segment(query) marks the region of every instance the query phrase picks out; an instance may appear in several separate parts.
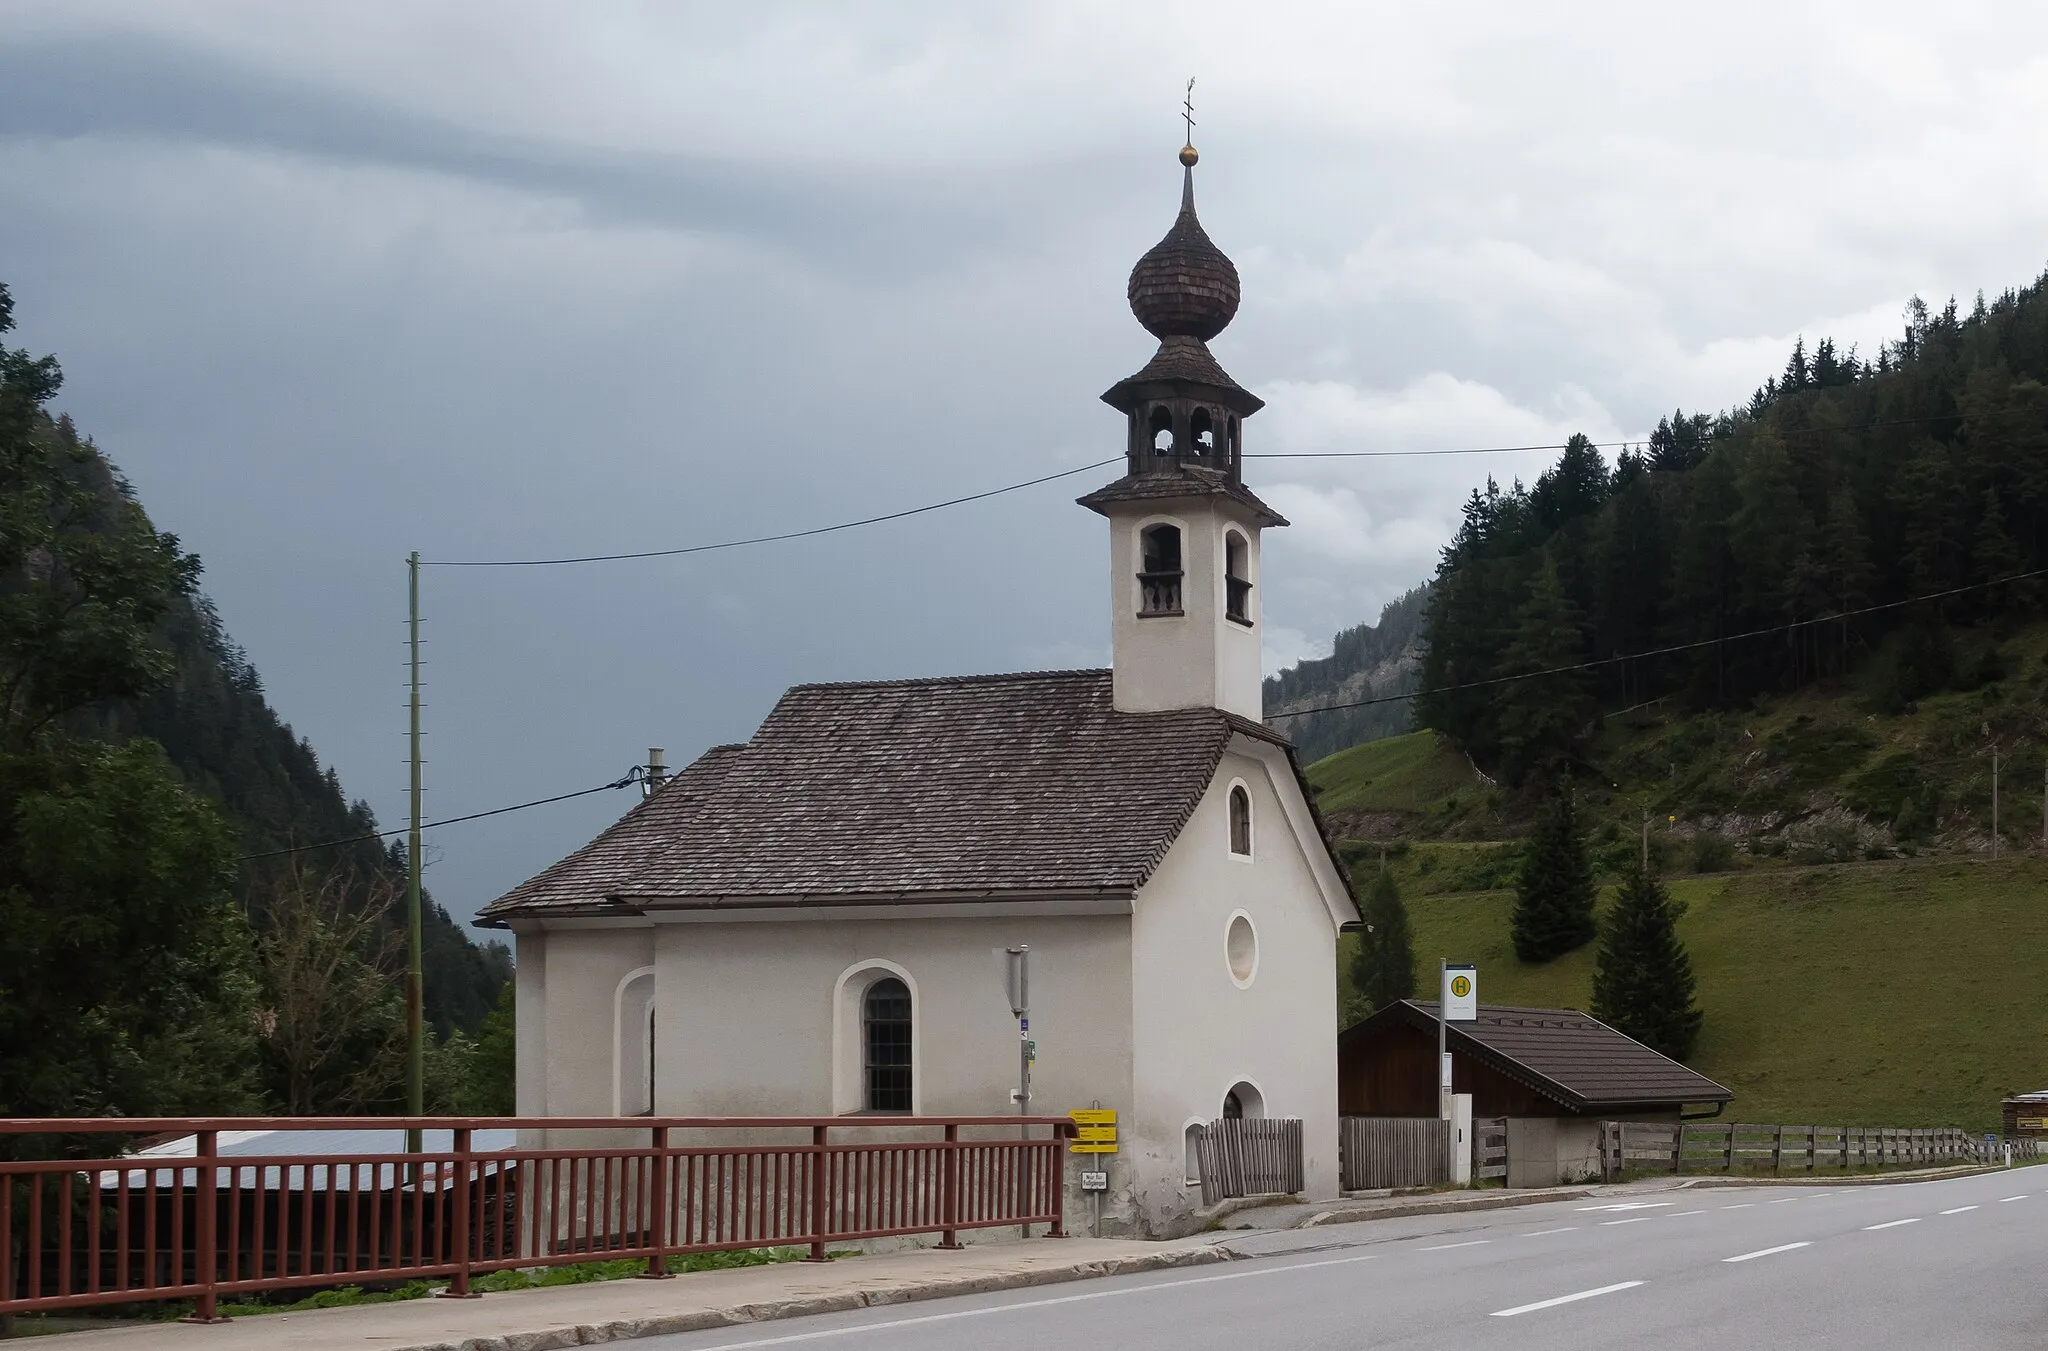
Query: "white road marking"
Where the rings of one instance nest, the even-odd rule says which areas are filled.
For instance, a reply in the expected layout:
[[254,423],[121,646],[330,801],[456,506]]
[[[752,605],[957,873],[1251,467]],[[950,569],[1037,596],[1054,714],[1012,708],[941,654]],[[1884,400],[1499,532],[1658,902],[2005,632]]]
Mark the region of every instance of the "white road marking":
[[1664,1202],[1622,1202],[1574,1208],[1581,1212],[1604,1211],[1615,1212],[1657,1208],[1666,1208],[1676,1203]]
[[2003,1203],[2027,1199],[2026,1194],[2000,1198],[2000,1203]]
[[1158,1282],[1152,1284],[1023,1301],[1001,1305],[883,1321],[737,1342],[719,1343],[702,1351],[739,1351],[917,1325],[930,1324],[1005,1313],[1023,1309],[1061,1305],[1140,1294],[1183,1287],[1374,1260],[1375,1255],[1358,1255]]
[[1644,1216],[1637,1216],[1599,1222],[1604,1226],[1620,1225],[1630,1223],[1641,1222],[1654,1217]]
[[1913,1217],[1864,1227],[1865,1232],[1888,1229],[1894,1227],[1920,1222],[1919,1217]]
[[1972,1204],[1941,1211],[1940,1214],[1945,1216],[1952,1215],[1974,1210],[1979,1206]]
[[1642,1281],[1627,1281],[1493,1312],[1492,1317],[1510,1317],[1638,1287],[1646,1283]]
[[1799,1249],[1810,1246],[1810,1241],[1801,1241],[1755,1251],[1723,1259],[1723,1263],[1737,1263]]
[[1524,1237],[1539,1237],[1558,1233],[1575,1231],[1579,1226],[1565,1226],[1533,1232],[1522,1235]]
[[1706,1213],[1704,1209],[1697,1209],[1680,1212],[1676,1212],[1663,1218],[1677,1218],[1698,1215]]
[[1754,1203],[1740,1203],[1736,1204],[1722,1206],[1721,1209],[1726,1210],[1731,1210],[1749,1208],[1753,1208]]
[[1803,1198],[1795,1196],[1772,1200],[1767,1204],[1781,1204],[1793,1202]]
[[1490,1240],[1473,1240],[1461,1242],[1435,1245],[1422,1248],[1419,1251],[1436,1251],[1484,1245],[1490,1242]]

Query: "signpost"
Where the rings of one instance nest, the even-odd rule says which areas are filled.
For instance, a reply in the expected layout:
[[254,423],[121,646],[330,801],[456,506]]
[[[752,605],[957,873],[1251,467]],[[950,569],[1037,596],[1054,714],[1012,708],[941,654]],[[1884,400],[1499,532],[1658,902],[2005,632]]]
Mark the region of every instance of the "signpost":
[[1076,1124],[1076,1138],[1070,1146],[1070,1152],[1080,1154],[1113,1154],[1118,1152],[1116,1114],[1115,1109],[1089,1108],[1070,1111],[1069,1116]]
[[1452,1085],[1451,1061],[1447,1048],[1446,1025],[1448,1021],[1476,1021],[1478,1005],[1475,967],[1470,964],[1452,964],[1440,960],[1440,978],[1438,1031],[1439,1095],[1440,1119],[1449,1120]]

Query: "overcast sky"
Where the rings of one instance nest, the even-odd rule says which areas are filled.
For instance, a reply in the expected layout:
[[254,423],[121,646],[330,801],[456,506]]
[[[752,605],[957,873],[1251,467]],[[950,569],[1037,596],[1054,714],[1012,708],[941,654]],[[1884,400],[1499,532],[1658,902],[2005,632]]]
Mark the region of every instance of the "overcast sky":
[[[2029,283],[2048,256],[2048,8],[2033,4],[1350,4],[601,4],[0,3],[0,276],[14,288],[21,342],[62,359],[67,409],[206,565],[206,587],[282,713],[392,826],[404,820],[403,559],[513,558],[657,548],[812,526],[994,487],[1119,454],[1121,422],[1096,396],[1152,352],[1123,302],[1124,275],[1177,208],[1180,87],[1196,74],[1201,216],[1243,274],[1244,306],[1214,351],[1269,407],[1246,426],[1247,450],[1414,449],[1640,437],[1671,406],[1725,408],[1780,368],[1795,335],[1873,345],[1897,333],[1904,301]],[[789,683],[1106,663],[1105,527],[1072,501],[1107,470],[873,529],[696,557],[571,568],[427,571],[429,815],[452,816],[611,780],[658,743],[676,763],[749,732]],[[1295,522],[1265,549],[1268,669],[1311,655],[1429,573],[1463,496],[1486,475],[1534,477],[1544,455],[1254,463],[1252,484]],[[628,804],[621,792],[437,833],[429,879],[438,900],[464,914],[582,842]]]

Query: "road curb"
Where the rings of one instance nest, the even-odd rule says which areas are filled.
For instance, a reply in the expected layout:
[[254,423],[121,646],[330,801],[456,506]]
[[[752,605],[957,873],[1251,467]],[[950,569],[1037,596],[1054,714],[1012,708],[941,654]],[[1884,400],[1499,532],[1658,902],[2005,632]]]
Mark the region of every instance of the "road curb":
[[1135,1256],[1023,1271],[943,1278],[908,1285],[759,1302],[594,1323],[555,1326],[535,1331],[406,1344],[389,1343],[382,1351],[549,1351],[822,1314],[1035,1287],[1066,1282],[1203,1265],[1234,1260],[1238,1255],[1209,1245],[1189,1245]]
[[1515,1192],[1470,1199],[1448,1199],[1422,1200],[1394,1205],[1328,1210],[1312,1216],[1293,1227],[1304,1228],[1386,1219],[1482,1211],[1588,1198],[1597,1194],[1592,1187],[1528,1192]]

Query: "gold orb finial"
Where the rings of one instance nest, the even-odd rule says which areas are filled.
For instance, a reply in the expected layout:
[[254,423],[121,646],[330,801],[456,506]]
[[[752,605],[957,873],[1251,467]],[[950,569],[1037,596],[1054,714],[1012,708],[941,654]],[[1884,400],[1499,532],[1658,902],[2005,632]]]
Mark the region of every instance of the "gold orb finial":
[[1190,144],[1185,144],[1179,152],[1179,161],[1185,166],[1191,168],[1198,163],[1199,155],[1196,149]]

